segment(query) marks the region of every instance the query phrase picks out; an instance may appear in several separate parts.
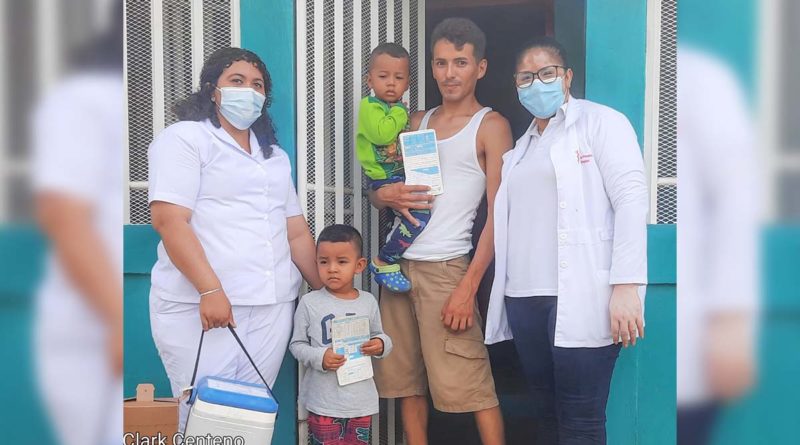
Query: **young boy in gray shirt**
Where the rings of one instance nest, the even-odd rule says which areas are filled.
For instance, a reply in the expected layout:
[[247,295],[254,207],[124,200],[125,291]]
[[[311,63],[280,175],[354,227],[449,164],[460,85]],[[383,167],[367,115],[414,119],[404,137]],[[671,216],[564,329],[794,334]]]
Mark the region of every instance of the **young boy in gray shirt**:
[[353,316],[369,316],[370,340],[361,345],[361,353],[381,359],[392,350],[391,340],[383,331],[377,301],[372,294],[353,288],[353,276],[366,268],[366,260],[362,255],[362,238],[358,231],[350,226],[337,224],[325,228],[319,235],[317,245],[317,264],[320,277],[325,285],[322,289],[308,293],[301,298],[294,317],[294,327],[289,349],[298,361],[308,368],[300,388],[299,403],[304,404],[309,413],[308,422],[312,443],[322,445],[330,443],[343,444],[369,444],[371,433],[371,416],[379,411],[377,388],[372,378],[343,386],[339,385],[336,372],[345,362],[345,356],[333,352],[332,345],[331,327],[334,319]]

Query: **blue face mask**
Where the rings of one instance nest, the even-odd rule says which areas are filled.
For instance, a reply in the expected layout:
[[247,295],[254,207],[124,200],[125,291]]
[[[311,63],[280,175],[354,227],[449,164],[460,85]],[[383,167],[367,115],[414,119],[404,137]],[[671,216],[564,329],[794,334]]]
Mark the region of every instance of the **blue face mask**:
[[542,119],[548,119],[555,115],[558,109],[565,102],[565,95],[563,89],[563,78],[559,77],[553,82],[546,84],[537,79],[527,88],[517,88],[519,100],[526,109],[537,118]]
[[264,95],[251,88],[245,87],[224,87],[222,88],[217,88],[221,94],[221,100],[219,106],[220,113],[236,128],[240,130],[248,129],[262,114],[262,109],[266,99]]

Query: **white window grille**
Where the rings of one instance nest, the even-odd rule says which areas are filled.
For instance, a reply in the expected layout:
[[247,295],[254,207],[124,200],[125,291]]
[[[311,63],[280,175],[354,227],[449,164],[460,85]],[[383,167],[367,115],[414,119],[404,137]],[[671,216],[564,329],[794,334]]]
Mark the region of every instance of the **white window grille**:
[[800,30],[795,23],[800,11],[800,3],[788,0],[770,2],[759,2],[758,13],[760,18],[758,51],[754,63],[758,64],[756,94],[758,98],[759,150],[764,158],[768,180],[765,184],[767,213],[772,220],[800,222],[800,125],[800,90],[796,84],[800,68],[794,45],[800,36]]
[[[425,0],[297,0],[296,5],[297,55],[297,102],[298,192],[312,232],[316,236],[327,225],[338,223],[350,224],[359,229],[364,238],[364,255],[376,255],[382,230],[389,217],[380,222],[379,214],[369,203],[364,177],[355,156],[354,147],[358,105],[362,97],[370,93],[365,78],[370,52],[379,43],[392,41],[403,45],[410,53],[410,87],[404,98],[412,111],[425,109]],[[392,445],[403,443],[402,428],[399,419],[399,410],[393,401],[381,400],[380,414],[373,418],[373,444]],[[364,272],[359,287],[377,295],[378,291],[369,272]],[[300,444],[307,444],[306,412],[299,408]]]
[[0,66],[0,132],[0,222],[17,222],[27,220],[31,215],[32,194],[30,185],[30,124],[31,114],[38,101],[65,73],[70,54],[108,26],[110,9],[104,0],[89,0],[66,3],[56,0],[34,0],[30,1],[0,1],[0,60],[7,62]]
[[650,222],[660,224],[677,224],[677,97],[676,93],[677,79],[676,47],[677,27],[677,0],[657,0],[648,3],[646,107],[645,132],[645,158],[650,176],[650,193],[651,197]]
[[153,138],[165,127],[177,121],[171,107],[197,89],[204,60],[216,49],[229,46],[239,46],[239,0],[127,0],[125,8],[126,49],[125,70],[127,102],[127,164],[126,224],[150,224],[150,215],[147,200],[147,149]]

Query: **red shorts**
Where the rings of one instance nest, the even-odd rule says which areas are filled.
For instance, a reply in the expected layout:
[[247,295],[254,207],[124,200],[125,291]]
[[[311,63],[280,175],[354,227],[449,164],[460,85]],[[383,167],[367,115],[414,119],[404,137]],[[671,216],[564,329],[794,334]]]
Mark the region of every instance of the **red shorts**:
[[354,418],[337,418],[319,415],[309,412],[308,418],[308,422],[310,441],[311,445],[354,445],[369,444],[371,436],[371,416],[366,416]]

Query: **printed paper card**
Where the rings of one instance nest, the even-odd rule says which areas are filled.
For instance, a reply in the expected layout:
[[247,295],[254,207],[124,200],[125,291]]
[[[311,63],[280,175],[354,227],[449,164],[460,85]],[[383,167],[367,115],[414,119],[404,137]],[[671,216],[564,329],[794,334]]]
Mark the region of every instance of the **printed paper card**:
[[369,316],[353,316],[355,317],[334,318],[332,325],[332,336],[334,352],[345,356],[346,360],[343,366],[337,370],[338,385],[342,386],[371,378],[373,373],[371,357],[363,355],[360,349],[361,345],[370,339]]
[[435,130],[429,129],[402,133],[399,137],[401,145],[407,185],[427,185],[431,187],[429,194],[438,196],[444,192]]

